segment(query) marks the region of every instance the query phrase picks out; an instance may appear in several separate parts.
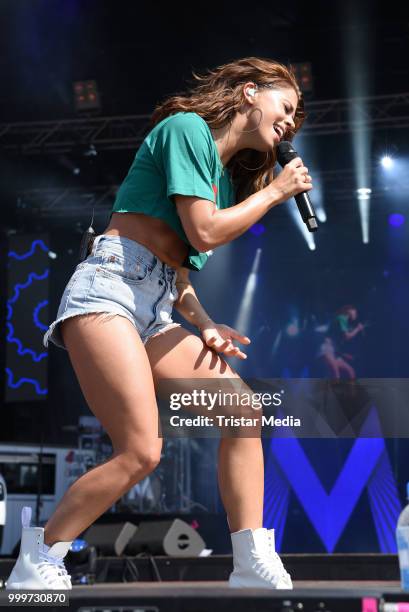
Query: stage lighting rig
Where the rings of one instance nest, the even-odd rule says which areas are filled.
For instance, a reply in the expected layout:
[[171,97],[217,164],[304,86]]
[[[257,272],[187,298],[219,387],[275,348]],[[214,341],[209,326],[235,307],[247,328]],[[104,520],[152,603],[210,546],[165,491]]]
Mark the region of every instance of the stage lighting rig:
[[98,90],[97,85],[95,80],[89,80],[87,81],[77,81],[73,83],[74,101],[76,110],[80,112],[85,111],[89,111],[100,110],[101,106],[100,101],[100,96]]
[[303,62],[301,63],[295,63],[291,64],[296,76],[297,81],[301,89],[304,94],[312,95],[313,91],[312,67],[310,62]]

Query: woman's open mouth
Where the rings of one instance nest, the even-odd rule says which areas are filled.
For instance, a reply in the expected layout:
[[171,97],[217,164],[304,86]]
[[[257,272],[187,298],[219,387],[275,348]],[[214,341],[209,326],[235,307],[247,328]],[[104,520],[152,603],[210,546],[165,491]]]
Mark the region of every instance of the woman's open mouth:
[[281,140],[283,136],[283,132],[281,127],[277,125],[273,125],[273,130],[274,132],[277,136],[279,141]]

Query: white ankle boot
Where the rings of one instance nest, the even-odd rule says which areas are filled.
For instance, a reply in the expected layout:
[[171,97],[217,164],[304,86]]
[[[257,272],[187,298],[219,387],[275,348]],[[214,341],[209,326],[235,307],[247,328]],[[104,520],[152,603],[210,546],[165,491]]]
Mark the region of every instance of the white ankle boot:
[[233,563],[234,569],[229,578],[229,587],[255,587],[277,589],[293,589],[291,580],[274,548],[274,532],[269,535],[266,528],[259,528],[255,530],[246,529],[231,533],[233,553]]
[[11,590],[17,589],[38,590],[63,590],[72,589],[70,577],[65,568],[63,560],[73,542],[57,542],[48,548],[44,543],[44,529],[39,527],[30,527],[32,507],[23,507],[21,515],[22,525],[22,535],[19,555],[6,584],[6,589]]
[[286,588],[291,589],[293,588],[291,577],[289,573],[285,569],[281,559],[275,549],[275,533],[274,529],[268,529],[267,532],[267,543],[268,553],[269,557],[273,560],[273,562],[277,563],[281,569],[284,578],[287,582],[288,586],[282,588]]

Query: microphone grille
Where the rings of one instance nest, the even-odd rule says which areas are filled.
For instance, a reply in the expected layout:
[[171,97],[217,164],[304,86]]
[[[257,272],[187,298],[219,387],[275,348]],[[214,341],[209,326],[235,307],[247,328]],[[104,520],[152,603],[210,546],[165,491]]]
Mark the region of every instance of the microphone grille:
[[287,141],[281,141],[277,146],[277,159],[280,165],[283,166],[293,159],[298,156],[297,152],[295,151],[291,142]]

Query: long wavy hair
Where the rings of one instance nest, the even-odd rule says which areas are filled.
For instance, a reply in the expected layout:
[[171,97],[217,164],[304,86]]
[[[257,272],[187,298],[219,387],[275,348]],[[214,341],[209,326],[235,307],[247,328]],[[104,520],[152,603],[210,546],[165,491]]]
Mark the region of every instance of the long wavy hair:
[[[195,112],[205,120],[211,128],[217,129],[231,123],[236,113],[245,102],[243,86],[248,81],[254,81],[259,88],[268,87],[272,88],[291,87],[297,92],[298,101],[294,119],[295,129],[286,131],[285,139],[291,140],[300,128],[305,118],[303,96],[297,83],[293,69],[270,59],[255,57],[247,57],[220,66],[201,76],[192,71],[195,81],[187,91],[170,97],[155,107],[150,119],[151,129],[164,118],[178,112]],[[250,149],[242,149],[231,158],[227,165],[236,189],[237,201],[244,199],[267,185],[273,178],[273,169],[276,162],[275,148],[266,153]]]

